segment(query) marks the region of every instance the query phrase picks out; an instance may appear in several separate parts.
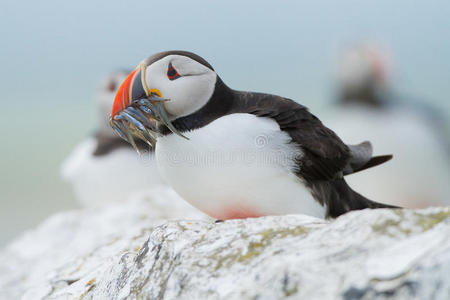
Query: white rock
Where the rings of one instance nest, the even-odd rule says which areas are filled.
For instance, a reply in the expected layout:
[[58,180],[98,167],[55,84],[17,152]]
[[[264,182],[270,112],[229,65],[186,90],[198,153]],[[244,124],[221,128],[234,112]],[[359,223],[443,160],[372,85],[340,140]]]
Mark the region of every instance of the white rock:
[[[151,194],[150,199],[133,201],[117,206],[95,211],[91,210],[61,213],[50,218],[34,230],[28,232],[0,252],[0,299],[7,299],[388,299],[449,299],[450,289],[450,208],[434,208],[423,210],[368,210],[351,212],[331,222],[302,215],[270,217],[215,223],[183,203],[171,203],[169,192],[160,190]],[[180,220],[163,221],[168,218]]]
[[[62,286],[96,270],[102,271],[100,267],[113,262],[115,257],[126,251],[132,251],[143,244],[146,238],[137,238],[146,231],[151,232],[152,227],[171,219],[189,218],[194,219],[210,219],[203,214],[185,202],[171,189],[160,187],[148,191],[144,191],[126,203],[102,209],[89,209],[59,213],[49,218],[35,229],[27,232],[0,252],[0,300],[20,299],[23,294],[22,299],[42,299],[51,291],[53,285]],[[64,278],[58,276],[60,270],[65,270]]]

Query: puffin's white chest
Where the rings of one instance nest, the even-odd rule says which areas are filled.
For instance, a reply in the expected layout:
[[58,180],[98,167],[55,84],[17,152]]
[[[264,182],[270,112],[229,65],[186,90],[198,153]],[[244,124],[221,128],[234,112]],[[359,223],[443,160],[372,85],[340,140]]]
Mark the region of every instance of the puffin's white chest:
[[214,217],[222,219],[282,214],[302,213],[320,217],[325,216],[324,208],[318,204],[293,172],[296,167],[295,160],[301,154],[296,146],[290,143],[291,139],[288,134],[280,130],[276,122],[267,118],[260,118],[250,114],[232,114],[218,119],[206,126],[184,134],[189,138],[189,141],[173,134],[159,138],[156,147],[156,159],[161,176],[186,200],[201,210]]

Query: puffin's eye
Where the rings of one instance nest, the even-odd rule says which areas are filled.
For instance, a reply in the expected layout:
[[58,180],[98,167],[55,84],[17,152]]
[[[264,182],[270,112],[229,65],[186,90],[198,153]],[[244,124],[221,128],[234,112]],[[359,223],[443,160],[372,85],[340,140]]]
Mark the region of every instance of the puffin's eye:
[[167,72],[167,76],[170,80],[174,80],[180,77],[181,77],[176,70],[172,65],[170,62],[168,68]]

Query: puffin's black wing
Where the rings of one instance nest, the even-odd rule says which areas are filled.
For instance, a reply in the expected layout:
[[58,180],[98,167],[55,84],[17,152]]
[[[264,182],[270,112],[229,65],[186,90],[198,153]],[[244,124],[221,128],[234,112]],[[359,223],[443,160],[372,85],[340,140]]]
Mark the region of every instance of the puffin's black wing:
[[316,117],[305,107],[289,99],[272,95],[255,93],[245,93],[241,92],[239,99],[235,104],[237,110],[243,112],[251,113],[261,117],[268,117],[274,119],[279,125],[281,130],[287,132],[295,143],[301,148],[303,154],[298,161],[300,176],[306,180],[329,180],[342,177],[342,172],[350,160],[351,156],[351,151],[333,131],[323,125],[321,121]]

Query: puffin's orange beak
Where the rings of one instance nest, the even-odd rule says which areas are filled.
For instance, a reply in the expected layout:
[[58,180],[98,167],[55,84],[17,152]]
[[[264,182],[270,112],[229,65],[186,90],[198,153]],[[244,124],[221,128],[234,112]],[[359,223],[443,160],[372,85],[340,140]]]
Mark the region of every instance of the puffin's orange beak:
[[[112,109],[111,118],[112,118],[120,112],[125,109],[130,105],[132,97],[132,87],[135,80],[137,76],[135,74],[140,73],[138,68],[136,68],[133,72],[129,74],[127,78],[124,81],[119,88],[117,92],[114,100]],[[138,80],[140,80],[139,77]]]

